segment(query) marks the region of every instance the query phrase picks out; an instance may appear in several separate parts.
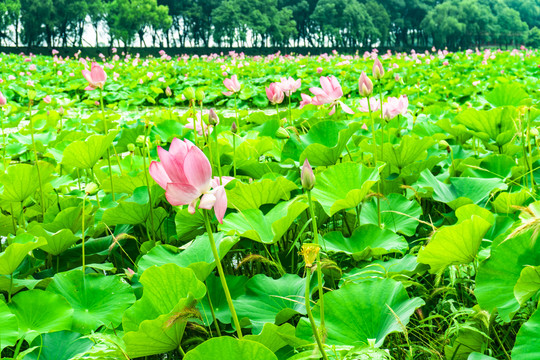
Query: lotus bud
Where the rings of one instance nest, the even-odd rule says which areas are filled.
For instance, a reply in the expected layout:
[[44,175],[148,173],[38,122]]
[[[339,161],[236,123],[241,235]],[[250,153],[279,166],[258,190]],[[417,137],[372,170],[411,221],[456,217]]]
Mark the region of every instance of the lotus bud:
[[535,137],[537,137],[539,135],[539,131],[538,128],[531,128],[530,130],[530,134]]
[[0,106],[3,106],[7,104],[7,100],[5,96],[0,92]]
[[288,132],[285,128],[281,127],[279,127],[276,132],[275,135],[277,138],[282,139],[289,139],[290,137],[289,133]]
[[376,58],[373,67],[373,78],[377,80],[379,80],[383,77],[385,72],[382,64],[378,58]]
[[61,106],[60,107],[57,111],[60,116],[63,116],[65,112],[64,108]]
[[308,191],[312,190],[315,184],[315,177],[311,166],[307,158],[306,158],[302,167],[301,172],[301,183],[303,188]]
[[234,134],[236,134],[238,130],[237,126],[235,122],[233,122],[231,126],[231,132]]
[[132,153],[134,152],[136,148],[135,144],[131,143],[130,142],[127,146],[128,151],[132,152]]
[[[214,109],[210,109],[209,114],[209,124],[212,125],[217,125],[219,122],[219,118],[217,114]],[[234,121],[233,124],[235,124]]]
[[203,101],[205,97],[205,94],[203,90],[201,89],[197,89],[197,92],[196,90],[195,96],[196,100],[201,101]]
[[185,89],[184,89],[183,93],[184,97],[188,100],[192,100],[196,98],[195,90],[193,87],[189,87]]
[[85,188],[85,193],[88,195],[93,195],[97,193],[99,189],[99,187],[96,183],[92,182],[88,184],[87,184]]
[[167,97],[171,97],[172,95],[172,91],[168,85],[165,90],[165,93]]
[[451,152],[451,148],[448,142],[444,140],[440,140],[442,141],[439,141],[439,147],[442,148],[447,149],[445,150],[449,153]]
[[28,96],[29,100],[34,100],[37,94],[35,90],[28,90]]
[[127,268],[126,270],[125,268],[125,274],[127,278],[131,281],[133,277],[135,274],[135,273],[131,268]]
[[359,79],[359,92],[360,96],[365,97],[367,97],[372,94],[373,90],[373,85],[372,81],[368,78],[364,71],[362,72]]

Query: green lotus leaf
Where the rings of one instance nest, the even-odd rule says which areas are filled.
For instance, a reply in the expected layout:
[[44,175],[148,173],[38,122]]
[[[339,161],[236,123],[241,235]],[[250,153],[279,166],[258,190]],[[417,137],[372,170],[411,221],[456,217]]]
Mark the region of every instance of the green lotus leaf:
[[[210,296],[215,316],[221,323],[230,324],[232,319],[229,307],[219,277],[212,275],[207,278],[205,283],[207,288],[207,292]],[[238,276],[226,275],[226,279],[232,299],[236,299],[246,293],[245,286],[249,278],[242,276]],[[210,309],[210,305],[207,297],[205,297],[199,302],[198,306],[199,310],[206,325],[210,326],[213,322],[213,318]]]
[[[383,344],[385,337],[392,332],[402,332],[416,308],[425,304],[421,298],[409,298],[407,292],[401,283],[390,279],[377,279],[356,284],[352,283],[343,285],[340,289],[329,292],[324,295],[324,307],[327,336],[326,345],[339,345],[357,346],[368,343],[368,339],[375,339],[375,344],[378,348]],[[312,340],[312,330],[308,319],[302,318],[297,327],[297,336],[307,340]],[[317,302],[312,311],[316,322],[320,322],[320,302]]]
[[176,233],[179,241],[189,241],[193,239],[197,236],[203,234],[205,230],[204,217],[202,211],[198,211],[194,214],[189,213],[188,209],[181,209],[177,211],[175,217]]
[[33,222],[28,226],[27,231],[37,237],[41,237],[45,239],[47,243],[39,248],[52,255],[56,256],[62,253],[69,248],[79,240],[73,233],[70,229],[63,229],[53,233],[44,229],[42,225],[36,222]]
[[288,320],[294,315],[306,313],[304,302],[305,286],[305,279],[293,274],[286,274],[278,279],[274,279],[263,274],[257,274],[245,284],[246,294],[239,297],[233,301],[239,319],[246,317],[251,321],[253,334],[259,334],[262,330],[265,323],[275,323],[279,325]]
[[95,344],[89,350],[72,358],[72,360],[117,360],[121,359],[126,360],[130,360],[125,350],[125,344],[119,335],[112,333],[103,333],[97,332],[88,335],[85,337],[91,340]]
[[276,360],[278,359],[274,353],[265,346],[257,342],[244,339],[240,340],[229,337],[217,337],[206,341],[187,353],[184,359],[187,360],[228,360],[232,359],[239,360],[251,360],[255,359],[260,360]]
[[357,163],[347,162],[335,165],[316,175],[316,184],[312,191],[313,196],[321,205],[327,214],[330,216],[341,210],[353,208],[362,203],[372,187],[379,179],[379,172],[384,167],[373,168],[369,168]]
[[106,135],[93,135],[82,141],[75,141],[70,144],[64,149],[62,163],[64,165],[74,167],[81,169],[92,169],[102,157],[111,145],[117,134],[115,130]]
[[497,360],[496,358],[486,355],[477,352],[474,352],[470,353],[467,359],[468,360]]
[[486,142],[490,140],[494,142],[497,146],[501,147],[511,141],[515,134],[515,130],[514,121],[517,117],[517,112],[515,108],[511,107],[500,107],[488,111],[472,109],[468,109],[458,114],[455,119],[458,123],[465,125],[476,136]]
[[6,304],[3,299],[0,298],[0,353],[6,346],[11,346],[15,344],[19,337],[19,330],[17,318],[10,310]]
[[519,303],[514,294],[514,290],[523,270],[525,266],[536,266],[540,265],[540,241],[533,241],[532,231],[530,231],[492,245],[491,257],[480,264],[476,280],[476,284],[475,295],[480,306],[485,310],[491,312],[497,309],[499,314],[504,321],[509,322],[514,313],[520,308]]
[[308,341],[297,338],[295,334],[295,327],[288,323],[284,323],[281,327],[271,323],[265,323],[262,332],[258,335],[246,335],[244,339],[255,341],[264,345],[274,353],[286,346],[298,347],[308,345]]
[[24,357],[24,360],[71,360],[76,356],[84,353],[90,349],[94,343],[89,338],[82,338],[80,334],[74,332],[64,331],[60,331],[58,332],[44,334],[40,337],[35,338],[31,345],[32,346],[39,347]]
[[356,229],[349,238],[344,237],[342,232],[338,231],[330,232],[324,235],[324,239],[322,242],[323,250],[333,252],[341,252],[352,255],[353,259],[357,261],[368,259],[375,256],[379,256],[395,252],[402,253],[408,249],[408,242],[402,237],[389,230],[379,228],[378,226],[371,224],[365,224]]
[[122,313],[135,302],[135,296],[131,287],[118,276],[106,276],[102,274],[87,274],[83,277],[82,271],[76,270],[72,270],[68,272],[56,274],[46,290],[63,296],[74,309],[73,318],[72,330],[85,334],[88,334],[103,325],[108,328],[115,328],[122,322]]
[[[450,265],[467,264],[473,261],[477,254],[481,243],[485,235],[494,222],[493,215],[486,210],[474,205],[467,205],[457,210],[458,222],[457,224],[440,228],[436,231],[427,245],[418,252],[418,262],[430,265],[430,273],[436,273],[442,271]],[[485,219],[484,216],[489,218],[491,214],[491,222]]]
[[407,276],[412,276],[421,265],[417,261],[417,257],[408,253],[407,255],[400,259],[390,259],[386,261],[378,260],[372,261],[362,268],[356,268],[344,274],[341,279],[341,283],[350,282],[360,282],[369,280],[375,277],[384,278],[393,278],[401,274]]
[[519,278],[514,288],[514,294],[519,303],[523,305],[533,296],[540,290],[540,265],[538,266],[527,266],[522,270]]
[[[154,265],[159,266],[171,263],[183,267],[192,269],[199,280],[203,282],[215,268],[215,259],[212,252],[207,234],[205,234],[199,236],[184,249],[180,253],[177,249],[165,246],[156,246],[141,258],[138,263],[138,269],[140,273]],[[222,232],[214,234],[214,238],[221,260],[225,256],[234,245],[239,241],[239,237],[224,236]]]
[[182,268],[175,264],[166,264],[158,267],[153,266],[144,271],[140,278],[140,282],[143,286],[143,296],[131,307],[124,312],[122,322],[125,333],[139,330],[139,325],[145,320],[153,320],[164,314],[169,314],[172,310],[176,308],[180,301],[186,299],[191,296],[196,299],[200,299],[205,295],[206,291],[204,284],[196,278],[195,273],[190,269],[186,268]]
[[14,273],[14,272],[24,259],[29,252],[39,247],[47,244],[46,240],[42,237],[36,237],[27,233],[21,233],[11,240],[11,244],[7,246],[4,252],[0,253],[0,275],[9,275]]
[[487,200],[491,192],[495,190],[504,190],[508,187],[501,178],[491,178],[487,179],[477,178],[450,178],[450,184],[446,184],[437,179],[430,171],[426,169],[421,174],[416,186],[423,188],[433,190],[433,199],[437,201],[445,203],[452,208],[456,209],[463,205],[474,203],[479,204]]
[[312,166],[323,166],[334,165],[340,157],[346,145],[350,138],[362,125],[357,122],[352,123],[348,126],[342,123],[334,121],[321,121],[312,126],[307,134],[298,136],[293,136],[285,143],[282,153],[282,160],[289,159],[303,163],[304,159],[308,158]]
[[515,82],[509,82],[511,83],[501,84],[497,85],[494,89],[485,96],[486,100],[494,106],[496,107],[507,106],[519,106],[521,102],[530,96],[525,92],[520,84]]
[[529,319],[529,320],[522,325],[516,337],[515,345],[511,352],[512,360],[532,360],[540,358],[540,342],[539,338],[540,330],[540,310],[537,309]]
[[528,190],[522,189],[521,191],[515,192],[501,192],[491,203],[495,212],[500,213],[510,214],[515,212],[518,210],[515,206],[523,206],[525,202],[529,200],[531,196]]
[[306,201],[298,197],[287,202],[281,202],[275,206],[265,215],[260,209],[249,209],[236,213],[232,213],[226,216],[223,224],[219,226],[220,230],[225,232],[230,235],[235,234],[260,242],[268,244],[273,244],[280,240],[294,221],[308,206]]
[[[384,228],[392,231],[396,233],[400,233],[406,236],[413,236],[419,223],[419,219],[422,214],[422,209],[416,200],[409,200],[402,195],[397,193],[391,193],[380,200],[381,224]],[[366,223],[378,225],[377,202],[376,198],[363,204],[360,215],[360,223]]]
[[21,164],[12,165],[7,168],[7,172],[0,177],[0,184],[3,185],[3,190],[0,196],[0,199],[11,202],[22,202],[35,193],[39,187],[39,178],[41,177],[42,183],[46,183],[47,180],[54,171],[54,166],[47,162],[42,161],[38,162],[39,168],[39,177],[38,174],[38,169],[35,165]]
[[181,344],[187,322],[190,318],[194,317],[192,308],[194,303],[193,297],[189,294],[188,298],[181,299],[169,313],[160,315],[155,319],[151,319],[143,320],[139,325],[137,331],[129,331],[124,335],[123,340],[125,342],[127,354],[132,358],[137,358],[169,352],[178,348]]
[[398,171],[399,173],[408,165],[420,160],[424,160],[427,156],[427,150],[433,146],[435,142],[431,137],[419,138],[414,136],[406,135],[401,138],[398,146],[396,146],[390,143],[384,143],[383,159],[382,160],[390,166],[390,171],[394,166]]
[[290,192],[298,189],[298,186],[291,181],[282,176],[280,176],[274,179],[265,179],[248,184],[237,181],[235,187],[227,191],[228,207],[239,211],[243,211],[249,209],[257,209],[264,204],[277,204],[281,199],[286,200],[290,200]]
[[115,207],[107,209],[103,214],[102,219],[103,222],[110,226],[121,224],[128,224],[132,225],[143,224],[148,218],[150,214],[150,209],[148,204],[139,204],[134,202],[122,201]]
[[39,335],[50,332],[64,330],[70,330],[72,325],[73,309],[65,299],[61,296],[48,291],[38,290],[30,290],[17,293],[8,305],[12,313],[16,315],[19,325],[19,336],[25,335],[25,339],[30,342]]

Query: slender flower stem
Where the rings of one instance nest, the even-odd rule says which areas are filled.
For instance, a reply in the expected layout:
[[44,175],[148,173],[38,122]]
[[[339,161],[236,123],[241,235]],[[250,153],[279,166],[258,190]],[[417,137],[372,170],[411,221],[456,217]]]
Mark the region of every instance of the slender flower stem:
[[383,105],[382,86],[380,78],[378,81],[378,86],[380,102],[381,116],[381,161],[384,161],[384,122],[383,109]]
[[[190,116],[191,114],[193,125],[194,141],[196,146],[198,146],[198,136],[196,126],[196,117],[195,113],[193,109],[193,100],[189,100]],[[204,131],[203,132],[204,134]]]
[[288,102],[289,118],[290,124],[293,125],[292,117],[291,100],[291,95],[292,95],[291,93],[288,97]]
[[86,193],[83,199],[82,210],[82,214],[81,219],[82,217],[82,230],[81,228],[82,234],[82,267],[83,279],[85,275],[86,262],[85,264],[85,211]]
[[4,114],[2,108],[0,111],[1,112],[0,117],[0,122],[2,134],[3,142],[3,154],[2,158],[3,166],[3,170],[5,171],[7,170],[6,165],[6,138],[4,130],[3,121]]
[[[216,160],[216,164],[219,178],[220,178],[220,185],[221,183],[222,173],[221,168],[220,157],[218,140],[217,127],[218,126],[213,126],[213,130],[215,143]],[[208,136],[210,142],[210,134],[209,132]],[[233,161],[234,159],[234,153],[233,155]],[[210,127],[208,130],[210,132]],[[235,167],[235,164],[232,166]]]
[[[154,222],[153,205],[151,188],[150,183],[148,176],[148,172],[146,162],[146,155],[144,152],[145,148],[149,157],[150,155],[150,150],[147,141],[148,132],[149,131],[145,131],[142,156],[143,160],[143,169],[145,176],[146,185],[149,198],[149,204],[150,218],[152,230],[153,237],[149,239],[153,243],[155,243],[156,235],[156,231]],[[148,130],[151,128],[148,125]]]
[[231,134],[233,135],[233,176],[236,177],[236,171],[237,173],[236,166],[236,135],[235,133]]
[[[312,331],[316,340],[319,349],[324,360],[328,360],[327,356],[316,325],[311,309],[310,298],[310,281],[311,269],[307,268],[306,274],[305,297],[305,305],[307,314],[311,325]],[[321,313],[322,315],[322,310]]]
[[[377,168],[377,145],[376,140],[375,125],[372,113],[370,101],[370,97],[369,96],[367,97],[368,109],[372,125],[372,134],[374,149],[373,153],[374,159],[374,167]],[[377,210],[378,226],[381,227],[381,218],[380,203],[380,199],[377,195]],[[378,189],[378,193],[380,193],[380,180],[377,184]],[[382,112],[382,102],[380,106]]]
[[[110,157],[110,151],[108,147],[107,150],[107,158],[109,170],[109,175],[111,186],[112,200],[115,201],[115,195],[113,177],[112,167]],[[100,102],[101,108],[102,118],[104,125],[104,129],[105,135],[108,135],[108,129],[107,122],[105,116],[103,98],[103,91],[100,87]],[[118,157],[117,159],[118,163],[119,163]]]
[[[323,334],[327,331],[325,330],[324,309],[324,300],[323,296],[324,294],[323,289],[322,270],[322,266],[320,258],[320,252],[317,252],[316,262],[318,267],[316,268],[317,274],[318,288],[320,308],[320,318],[321,320],[320,325],[321,331]],[[310,189],[307,193],[310,215],[312,220],[313,236],[314,244],[319,246],[318,231],[317,222],[315,214]]]
[[204,210],[203,211],[205,222],[206,229],[218,271],[220,279],[227,301],[236,330],[239,339],[242,339],[243,337],[239,321],[234,307],[223,269],[221,262],[214,239],[209,217],[208,215],[208,211]]
[[235,111],[236,115],[235,122],[236,120],[237,131],[240,131],[239,122],[239,118],[238,103],[237,105],[238,96],[236,92],[235,95]]
[[30,126],[31,132],[31,136],[33,147],[35,159],[34,160],[37,171],[40,191],[41,202],[40,206],[42,215],[42,219],[44,219],[44,212],[45,212],[44,208],[45,206],[44,201],[43,188],[38,161],[38,157],[36,145],[34,137],[34,130],[32,114],[31,112],[32,100],[29,100],[28,110],[29,116]]

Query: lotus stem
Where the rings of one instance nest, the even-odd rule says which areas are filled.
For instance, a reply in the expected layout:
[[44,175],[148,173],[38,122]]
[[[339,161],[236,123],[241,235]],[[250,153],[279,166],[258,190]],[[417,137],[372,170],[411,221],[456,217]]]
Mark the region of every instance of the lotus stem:
[[[370,102],[370,98],[368,95],[367,100],[369,115],[371,120],[372,128],[372,134],[374,150],[373,152],[374,160],[374,166],[376,169],[377,165],[377,146],[374,120],[372,114],[371,106]],[[377,204],[377,212],[378,226],[381,227],[381,217],[380,202],[380,198],[377,196],[376,200]],[[381,181],[377,182],[378,193],[380,193],[380,182]],[[381,110],[382,112],[382,101],[380,105]]]
[[[112,167],[110,157],[110,151],[108,147],[107,150],[107,159],[109,170],[109,175],[111,186],[112,200],[115,201],[115,195],[113,177]],[[108,133],[108,128],[104,110],[103,95],[103,91],[100,87],[100,102],[101,108],[102,118],[104,125],[104,130],[106,136]],[[119,163],[119,159],[117,158],[118,163]]]
[[[311,269],[307,268],[306,274],[305,297],[305,304],[306,310],[316,342],[323,358],[323,359],[328,360],[327,356],[316,325],[311,309],[310,298],[310,281]],[[318,263],[318,268],[320,267]],[[320,301],[323,299],[321,297]],[[322,315],[322,309],[321,312]]]
[[36,168],[37,170],[39,185],[40,192],[41,202],[40,206],[42,215],[42,222],[44,219],[44,206],[45,208],[44,200],[42,180],[39,167],[37,150],[34,135],[34,130],[32,113],[31,112],[32,100],[29,100],[28,110],[29,116],[32,144],[33,144],[33,148],[35,159],[34,158]]
[[239,339],[242,339],[243,337],[240,324],[238,319],[226,280],[225,276],[221,262],[214,239],[209,217],[208,215],[208,211],[204,210],[203,211],[206,229],[218,271],[220,279],[227,301],[236,330]]
[[3,157],[2,155],[3,168],[4,172],[7,171],[6,162],[6,136],[4,131],[3,120],[4,115],[3,110],[0,110],[1,111],[0,116],[0,124],[2,133],[3,143]]
[[[322,270],[321,262],[320,257],[320,252],[317,252],[316,258],[317,268],[316,267],[317,274],[318,290],[320,306],[320,317],[321,321],[320,324],[321,330],[324,334],[325,332],[324,305],[324,301],[323,297],[324,293],[323,289]],[[311,189],[307,193],[310,215],[312,222],[313,236],[313,240],[315,245],[319,246],[318,231],[317,222],[315,214],[311,194]]]

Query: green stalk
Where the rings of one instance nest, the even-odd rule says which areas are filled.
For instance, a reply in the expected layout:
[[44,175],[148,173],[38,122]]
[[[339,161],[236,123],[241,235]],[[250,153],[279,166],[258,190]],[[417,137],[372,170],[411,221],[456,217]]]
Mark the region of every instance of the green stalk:
[[239,321],[234,307],[223,269],[221,262],[214,239],[209,217],[208,215],[208,211],[203,210],[203,214],[204,216],[206,229],[218,271],[220,279],[227,301],[233,320],[239,340],[243,338],[243,337]]
[[236,92],[235,95],[235,109],[236,117],[235,122],[236,120],[237,131],[240,131],[239,122],[239,117],[238,106],[237,102],[238,96]]
[[[324,360],[328,360],[327,356],[316,325],[315,321],[312,314],[310,300],[310,279],[311,269],[307,268],[306,274],[305,297],[305,305],[307,314],[310,321],[311,327],[319,349]],[[318,263],[318,268],[320,267]],[[322,310],[321,313],[322,315]]]
[[[115,201],[115,195],[113,177],[112,167],[110,159],[110,151],[108,147],[107,150],[107,158],[109,170],[109,175],[111,186],[112,200]],[[103,98],[103,91],[100,87],[100,102],[101,108],[102,118],[104,125],[104,130],[106,136],[108,133],[108,128],[105,116]],[[119,160],[117,157],[117,161],[119,164]]]
[[[148,176],[148,169],[146,163],[146,157],[144,153],[145,147],[149,158],[150,156],[150,151],[149,146],[147,143],[147,136],[148,132],[146,130],[145,132],[142,155],[143,161],[143,169],[145,176],[146,185],[149,198],[150,216],[153,237],[150,238],[153,244],[155,244],[156,235],[156,231],[154,221],[153,208],[153,204],[151,188],[150,183]],[[148,131],[150,128],[148,125]]]
[[221,333],[217,319],[215,313],[211,299],[210,293],[208,292],[206,293],[209,304],[210,309],[213,320],[218,336],[222,336]]
[[[320,252],[317,252],[316,263],[317,261],[317,269],[316,267],[317,274],[318,288],[320,307],[320,318],[321,320],[320,325],[322,333],[326,332],[325,328],[324,311],[324,301],[323,297],[324,293],[323,291],[322,274],[322,268],[320,258]],[[307,193],[310,215],[312,220],[313,238],[315,245],[319,245],[318,232],[317,222],[315,214],[310,189]]]
[[288,102],[289,118],[290,124],[293,125],[292,116],[291,101],[291,97],[289,94],[288,98]]
[[526,140],[528,148],[529,158],[528,156],[528,161],[530,165],[531,188],[533,196],[535,195],[535,184],[533,170],[533,157],[530,138],[530,127],[531,117],[530,113],[531,111],[529,107],[528,109],[527,126],[527,131]]
[[236,135],[235,133],[231,134],[233,135],[233,175],[236,179],[236,144]]
[[3,168],[5,172],[7,170],[6,165],[6,138],[4,130],[3,121],[4,114],[2,108],[0,116],[0,122],[2,134],[3,142],[3,158],[2,156]]
[[[374,159],[374,166],[376,169],[377,165],[377,145],[376,140],[375,125],[372,113],[370,102],[370,98],[369,96],[367,97],[368,109],[372,125],[372,134],[374,145],[374,149],[373,153]],[[377,210],[378,226],[381,227],[381,216],[380,203],[380,199],[377,195]],[[378,193],[380,193],[380,180],[377,184],[378,189]],[[382,102],[380,106],[381,108],[381,112],[382,110]]]
[[378,81],[379,87],[378,85],[380,102],[381,116],[381,161],[384,161],[384,123],[385,121],[383,115],[383,105],[382,86],[380,78]]
[[[218,174],[220,181],[220,185],[221,183],[222,173],[221,169],[220,156],[218,142],[217,126],[213,125],[213,129],[215,144],[216,159],[216,163]],[[210,132],[208,136],[210,142]],[[236,174],[236,169],[235,169],[234,170],[234,174]],[[209,133],[210,131],[210,126],[208,129]],[[233,162],[234,160],[234,155],[236,154],[233,154]],[[233,164],[234,169],[236,167],[234,165],[236,164]]]
[[85,276],[85,266],[86,268],[85,259],[85,211],[86,193],[83,199],[82,214],[82,230],[81,228],[82,234],[82,267],[83,279]]
[[[189,100],[190,114],[192,118],[193,124],[193,129],[195,145],[198,146],[198,136],[196,128],[196,116],[194,111],[193,110],[193,100]],[[203,129],[203,133],[204,135],[204,131]]]
[[44,206],[45,208],[43,190],[42,180],[40,175],[40,171],[38,161],[38,157],[37,150],[34,137],[34,130],[32,114],[31,112],[32,100],[29,100],[28,110],[29,114],[29,118],[31,131],[31,136],[33,147],[35,159],[35,165],[37,170],[38,176],[39,186],[40,192],[41,202],[40,206],[42,215],[42,222],[44,219]]

